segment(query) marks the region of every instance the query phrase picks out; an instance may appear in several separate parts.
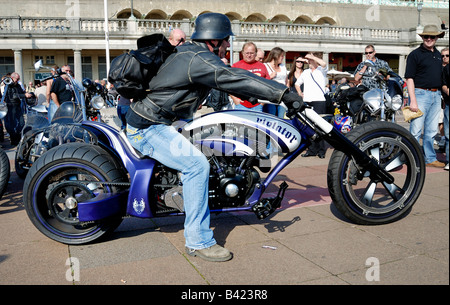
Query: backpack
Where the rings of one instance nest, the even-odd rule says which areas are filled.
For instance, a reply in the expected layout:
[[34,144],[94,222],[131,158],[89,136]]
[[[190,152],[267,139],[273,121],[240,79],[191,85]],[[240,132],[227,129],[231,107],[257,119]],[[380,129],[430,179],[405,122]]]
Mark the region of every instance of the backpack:
[[137,43],[138,49],[130,51],[119,56],[112,60],[108,77],[108,81],[112,83],[120,95],[130,99],[140,99],[145,97],[149,88],[149,81],[156,75],[159,68],[167,58],[171,54],[175,51],[175,47],[170,44],[163,34],[152,34],[138,39]]

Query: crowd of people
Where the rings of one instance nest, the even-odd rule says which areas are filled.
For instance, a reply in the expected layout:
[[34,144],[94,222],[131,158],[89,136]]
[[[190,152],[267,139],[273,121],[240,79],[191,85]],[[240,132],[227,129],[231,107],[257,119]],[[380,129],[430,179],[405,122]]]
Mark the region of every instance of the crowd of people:
[[[2,78],[0,89],[0,97],[5,96],[4,100],[7,106],[8,112],[4,119],[0,121],[0,142],[4,142],[5,138],[5,130],[9,136],[11,146],[17,146],[21,137],[21,131],[25,124],[24,118],[26,111],[27,104],[37,106],[41,105],[46,107],[47,113],[47,117],[51,122],[60,105],[65,102],[74,100],[74,89],[67,74],[74,75],[70,65],[64,65],[61,67],[54,65],[51,71],[52,76],[34,83],[30,82],[25,86],[20,80],[20,76],[17,72],[9,73]],[[131,101],[119,95],[112,84],[108,84],[106,80],[94,80],[100,87],[104,91],[105,95],[109,95],[117,100],[117,114],[121,122],[121,127],[123,130],[126,126],[125,116]],[[9,78],[12,82],[6,86],[2,79]],[[79,88],[84,87],[78,80],[72,79]],[[5,92],[6,87],[9,90]]]
[[[424,152],[428,166],[448,168],[448,80],[445,73],[448,69],[449,49],[445,48],[439,52],[435,47],[436,40],[444,34],[434,26],[427,26],[421,35],[423,42],[420,47],[409,55],[405,77],[407,81],[410,99],[410,108],[414,111],[420,110],[425,113],[422,117],[411,121],[410,131],[419,141],[422,136]],[[240,54],[242,59],[231,66],[247,70],[261,77],[274,80],[287,86],[290,91],[298,94],[320,114],[326,113],[325,102],[327,94],[335,92],[336,88],[344,84],[351,86],[363,85],[370,89],[377,87],[378,83],[371,78],[364,75],[369,63],[378,69],[389,71],[393,71],[387,62],[376,57],[375,45],[367,45],[364,50],[365,60],[359,64],[354,72],[354,78],[351,82],[345,77],[329,81],[327,76],[328,64],[323,60],[321,52],[310,52],[294,58],[289,71],[285,65],[286,53],[281,47],[275,47],[267,53],[251,41],[244,44]],[[20,140],[20,131],[24,124],[23,117],[24,111],[23,98],[35,98],[37,105],[47,106],[50,121],[60,104],[73,98],[73,89],[65,74],[58,76],[54,73],[58,69],[66,73],[73,73],[69,65],[65,65],[60,68],[53,65],[52,77],[35,84],[29,82],[25,87],[20,81],[20,76],[15,72],[8,75],[13,81],[5,98],[9,112],[4,120],[6,132],[10,135],[11,146],[17,145]],[[266,101],[244,100],[213,89],[204,104],[216,110],[227,109],[240,109],[265,112],[286,119],[284,107],[271,104]],[[119,95],[112,84],[107,84],[105,80],[97,81],[117,100],[117,114],[120,120],[121,129],[126,129],[126,115],[132,101]],[[313,144],[303,156],[324,158],[326,149],[324,141]],[[168,38],[171,45],[178,46],[186,42],[186,35],[181,29],[173,29]],[[436,134],[440,136],[439,149],[446,152],[446,164],[437,160],[434,148]],[[3,124],[0,119],[0,141],[4,140]],[[426,56],[431,53],[435,63]],[[228,64],[227,59],[223,58],[224,63]],[[435,83],[427,83],[433,79]]]
[[[405,77],[407,81],[410,99],[410,108],[414,111],[420,110],[425,113],[422,117],[411,121],[410,131],[419,141],[422,136],[424,152],[428,166],[448,168],[448,79],[448,75],[449,49],[445,48],[439,52],[435,47],[436,40],[444,34],[434,26],[427,26],[421,35],[423,42],[420,47],[409,55]],[[364,50],[365,60],[359,64],[354,72],[354,78],[351,82],[345,77],[329,81],[327,76],[328,64],[323,60],[321,52],[309,52],[302,56],[295,57],[289,70],[285,66],[286,53],[281,47],[275,47],[267,53],[251,41],[244,44],[240,54],[242,59],[231,66],[247,70],[261,77],[274,80],[287,86],[290,91],[298,94],[320,114],[326,113],[325,102],[327,94],[335,92],[337,87],[344,84],[352,86],[363,85],[370,89],[377,87],[378,83],[371,78],[364,75],[369,63],[378,69],[392,70],[387,62],[376,57],[375,45],[367,45]],[[4,118],[5,130],[10,136],[11,145],[17,145],[20,140],[20,131],[24,124],[23,118],[24,108],[23,99],[35,97],[37,105],[47,106],[49,121],[53,118],[54,114],[61,103],[73,99],[73,89],[65,73],[59,76],[55,75],[57,68],[66,73],[73,73],[69,65],[65,65],[60,68],[53,65],[52,77],[35,84],[29,82],[25,87],[20,81],[20,75],[15,72],[8,75],[13,81],[5,98],[10,113]],[[227,109],[242,109],[269,113],[285,119],[285,107],[271,104],[266,101],[244,100],[213,89],[204,104],[216,110]],[[98,81],[117,101],[117,114],[121,123],[120,129],[126,129],[126,115],[132,101],[119,95],[112,84],[107,84],[105,80]],[[324,158],[326,149],[324,141],[313,144],[303,156]],[[173,29],[168,38],[171,45],[178,46],[186,42],[186,35],[181,29]],[[434,148],[436,134],[440,136],[439,149],[446,152],[446,164],[437,160]],[[0,119],[0,141],[4,140],[3,124]],[[224,63],[228,64],[227,59],[223,58]],[[433,59],[427,58],[429,54]],[[429,83],[432,79],[435,83]]]

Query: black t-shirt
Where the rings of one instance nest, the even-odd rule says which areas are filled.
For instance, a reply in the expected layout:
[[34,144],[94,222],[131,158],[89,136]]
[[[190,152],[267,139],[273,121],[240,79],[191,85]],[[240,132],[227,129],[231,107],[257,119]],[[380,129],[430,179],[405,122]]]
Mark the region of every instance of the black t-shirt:
[[410,53],[407,59],[407,63],[405,75],[405,78],[411,78],[414,80],[415,88],[430,89],[441,89],[442,83],[442,57],[440,53],[435,47],[433,51],[427,50],[421,43],[421,46]]
[[66,101],[71,101],[72,99],[72,87],[69,82],[67,82],[61,77],[59,77],[54,80],[51,88],[51,92],[55,93],[57,96],[58,100],[60,104]]

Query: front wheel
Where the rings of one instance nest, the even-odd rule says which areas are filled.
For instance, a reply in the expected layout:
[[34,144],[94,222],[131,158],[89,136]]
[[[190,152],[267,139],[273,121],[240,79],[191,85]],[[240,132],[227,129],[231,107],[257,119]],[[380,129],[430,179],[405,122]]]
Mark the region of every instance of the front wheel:
[[412,207],[420,195],[424,182],[426,172],[424,158],[418,143],[410,133],[399,125],[388,122],[372,121],[353,129],[347,137],[395,178],[392,184],[371,179],[369,173],[358,174],[358,166],[353,159],[337,149],[330,158],[327,178],[330,195],[337,209],[349,219],[355,223],[364,225],[389,223],[403,217]]
[[77,203],[88,200],[104,193],[112,193],[120,191],[114,182],[125,182],[126,176],[120,167],[108,153],[97,146],[80,143],[68,143],[50,150],[39,158],[31,168],[24,182],[23,195],[24,205],[29,218],[38,230],[48,237],[59,242],[67,244],[82,244],[91,242],[115,230],[122,220],[121,215],[116,217],[97,221],[81,222],[78,217]]

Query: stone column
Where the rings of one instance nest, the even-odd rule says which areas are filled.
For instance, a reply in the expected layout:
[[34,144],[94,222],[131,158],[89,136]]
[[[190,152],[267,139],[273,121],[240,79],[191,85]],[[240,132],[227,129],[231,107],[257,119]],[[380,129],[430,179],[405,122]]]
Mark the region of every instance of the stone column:
[[324,50],[323,54],[323,58],[322,58],[326,63],[328,67],[329,64],[329,52],[325,52]]
[[75,51],[74,49],[74,67],[73,67],[76,81],[77,80],[82,81],[82,65],[81,50],[76,49]]
[[24,78],[23,71],[22,50],[22,49],[14,49],[14,72],[20,73],[19,74],[20,76],[23,83]]
[[398,74],[403,77],[405,73],[406,69],[406,55],[399,55],[399,63]]

